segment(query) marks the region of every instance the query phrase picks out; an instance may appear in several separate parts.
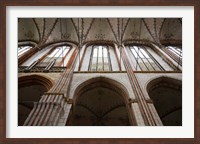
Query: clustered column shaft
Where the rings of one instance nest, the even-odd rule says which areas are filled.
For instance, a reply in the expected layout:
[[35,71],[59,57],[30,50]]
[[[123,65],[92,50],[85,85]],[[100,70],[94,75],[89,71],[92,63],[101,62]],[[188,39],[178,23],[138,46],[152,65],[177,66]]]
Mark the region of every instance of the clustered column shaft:
[[34,103],[34,107],[26,120],[24,124],[24,126],[41,126],[41,125],[45,126],[49,125],[50,126],[57,125],[59,121],[59,117],[61,117],[63,113],[62,112],[63,110],[64,112],[68,104],[67,103],[67,99],[68,89],[65,89],[65,87],[68,87],[70,83],[73,76],[73,72],[75,67],[76,57],[77,59],[79,49],[75,49],[66,67],[66,70],[64,71],[59,79],[55,85],[50,89],[48,93],[45,93],[42,97],[39,102]]
[[122,57],[123,62],[127,71],[127,74],[128,76],[132,87],[136,98],[138,102],[140,110],[141,110],[142,114],[144,120],[146,125],[157,125],[153,117],[149,107],[147,103],[143,93],[136,76],[135,75],[130,63],[128,59],[128,57],[125,47],[121,46],[119,46],[119,49],[121,49]]

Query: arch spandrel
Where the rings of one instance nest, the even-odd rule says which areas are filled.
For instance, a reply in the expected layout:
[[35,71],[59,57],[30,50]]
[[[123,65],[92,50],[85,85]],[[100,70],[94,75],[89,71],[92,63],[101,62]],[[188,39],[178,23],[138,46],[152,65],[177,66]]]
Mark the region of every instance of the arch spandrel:
[[127,91],[127,94],[129,98],[135,99],[135,97],[129,81],[127,74],[106,74],[100,73],[102,74],[74,74],[70,89],[69,94],[69,98],[72,98],[73,100],[73,96],[78,86],[87,81],[91,79],[99,78],[103,77],[105,79],[109,79],[114,82],[117,83],[123,87],[122,89],[126,89],[124,90]]
[[[130,104],[130,100],[129,93],[126,87],[118,81],[112,79],[105,76],[101,76],[99,77],[93,77],[86,80],[77,85],[73,94],[73,104],[72,115],[68,118],[68,122],[67,125],[94,125],[90,122],[88,122],[92,117],[96,117],[99,119],[103,119],[106,117],[113,117],[110,119],[114,119],[113,123],[108,121],[107,120],[105,125],[137,125]],[[85,122],[77,121],[77,118],[79,115],[85,117],[86,123]],[[120,119],[126,120],[128,122],[123,123],[119,123]],[[102,113],[98,113],[100,107],[101,107]],[[85,110],[84,112],[80,107],[84,108]],[[102,124],[98,124],[96,125],[100,125]],[[102,104],[98,104],[101,103],[102,101]],[[73,120],[76,119],[76,121]],[[82,112],[79,111],[81,110]],[[122,115],[119,114],[121,113]]]
[[181,81],[182,79],[182,74],[178,73],[177,74],[173,73],[174,74],[166,73],[168,74],[160,73],[154,73],[142,74],[136,73],[137,78],[140,84],[142,90],[143,90],[145,98],[148,99],[149,99],[149,96],[147,92],[147,87],[148,83],[155,79],[160,78],[158,77],[163,77],[175,79]]
[[31,85],[31,82],[36,82],[42,85],[43,85],[48,89],[49,89],[53,86],[54,82],[52,79],[46,76],[41,75],[37,74],[32,74],[30,75],[22,75],[18,77],[19,86],[21,85],[25,85],[26,83],[30,83]]

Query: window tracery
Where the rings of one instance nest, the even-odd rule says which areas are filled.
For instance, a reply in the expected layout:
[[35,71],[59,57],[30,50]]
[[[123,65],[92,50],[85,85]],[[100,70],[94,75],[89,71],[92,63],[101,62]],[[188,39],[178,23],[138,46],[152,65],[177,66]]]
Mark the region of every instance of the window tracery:
[[103,45],[96,46],[96,45],[92,47],[92,52],[90,62],[89,70],[92,71],[111,71],[111,65],[110,61],[109,50],[108,46],[101,46]]
[[129,46],[129,47],[136,62],[135,66],[136,72],[137,70],[146,71],[160,71],[164,70],[161,66],[156,60],[146,49],[146,47],[142,46]]
[[180,47],[174,46],[168,46],[163,49],[165,52],[166,53],[174,60],[177,62],[178,66],[180,66],[178,65],[182,66],[182,49]]
[[24,52],[26,52],[32,48],[34,47],[27,45],[23,46],[19,46],[18,49],[18,58],[24,54],[26,53]]
[[55,61],[55,65],[53,66],[61,66],[64,62],[64,60],[70,49],[70,46],[69,46],[63,45],[65,46],[61,46],[57,47],[50,53],[46,56],[45,57],[37,66],[47,66],[50,62]]

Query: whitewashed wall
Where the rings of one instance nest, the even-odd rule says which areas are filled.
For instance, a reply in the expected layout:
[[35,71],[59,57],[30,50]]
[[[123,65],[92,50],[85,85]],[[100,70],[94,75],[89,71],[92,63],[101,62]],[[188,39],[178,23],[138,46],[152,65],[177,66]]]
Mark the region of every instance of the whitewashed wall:
[[92,50],[92,46],[88,46],[90,47],[86,47],[88,48],[86,49],[82,64],[81,69],[81,71],[88,71],[90,60],[90,58]]

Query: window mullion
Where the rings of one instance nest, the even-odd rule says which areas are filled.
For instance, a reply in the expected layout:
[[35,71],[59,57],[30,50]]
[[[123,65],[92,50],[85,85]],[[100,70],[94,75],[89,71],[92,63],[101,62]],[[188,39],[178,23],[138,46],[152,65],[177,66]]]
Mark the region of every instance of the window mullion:
[[107,52],[108,60],[109,70],[112,71],[111,59],[110,56],[109,47],[107,45]]
[[17,53],[18,54],[18,58],[19,57],[23,54],[30,50],[32,47],[33,46],[20,46],[20,48]]
[[22,55],[20,54],[23,53],[24,49],[22,47],[22,50],[21,48],[19,52],[18,50],[18,55]]
[[93,46],[92,49],[92,53],[90,59],[90,61],[89,70],[98,71],[110,71],[111,69],[111,62],[109,53],[108,48],[107,46],[97,45],[98,46]]
[[62,51],[58,57],[63,57],[63,48],[60,48],[61,52]]
[[139,58],[140,58],[147,69],[149,72],[149,70],[145,63],[144,62],[143,58],[141,58],[139,54],[140,50],[139,46],[138,48],[138,52],[135,50]]
[[98,62],[99,54],[98,56],[99,52],[99,45],[97,48],[97,52],[96,65],[96,71],[98,71]]
[[92,46],[92,48],[90,56],[90,62],[89,69],[91,72],[92,68],[93,61],[94,55],[93,57],[94,51],[94,46]]
[[182,51],[180,51],[180,55],[179,55],[177,63],[178,63],[178,67],[177,65],[178,68],[180,64],[182,67],[181,63],[182,65],[182,61],[180,60],[182,60],[180,56],[181,54],[182,56]]
[[[47,63],[49,62],[54,58],[55,54],[51,57],[48,56],[52,54],[51,53],[53,53],[56,49],[55,47],[54,50],[44,58],[39,64],[43,62],[44,63],[46,63],[48,65]],[[42,64],[42,65],[43,65],[44,64]]]
[[27,48],[22,48],[20,52],[19,51],[19,55],[23,54],[24,52],[24,50],[25,52]]
[[142,61],[143,59],[143,62],[149,72],[150,70],[144,61],[145,60],[147,60],[148,63],[150,63],[148,59],[144,54],[142,50],[141,52],[141,48],[143,50],[145,49],[143,47],[139,48],[140,52],[143,56]]
[[104,72],[104,47],[105,49],[104,45],[102,48],[102,65],[103,63],[102,68]]
[[149,56],[159,69],[164,71],[165,70],[157,61],[147,50],[145,50]]
[[136,70],[137,72],[137,67],[138,67],[142,70],[141,66],[140,66],[138,61],[139,59],[138,53],[136,52],[135,48],[132,47],[131,49],[134,50],[137,56],[136,58],[132,51],[131,50],[133,57],[134,55],[134,57],[136,61]]
[[146,58],[148,62],[154,70],[155,71],[157,70],[154,68],[149,60],[150,59],[153,61],[154,62],[150,57],[149,54],[149,52],[148,54],[146,48],[142,47],[142,48],[147,54],[149,57],[148,59],[145,55],[144,55],[142,51],[141,52],[145,58]]
[[175,49],[177,48],[171,47],[170,48],[174,53],[180,57],[181,56],[180,52],[179,52]]
[[18,55],[19,54],[24,51],[25,48],[21,47],[20,48],[18,51]]
[[57,48],[54,50],[59,49],[51,58],[49,61],[53,60],[51,59],[56,59],[57,60],[56,56],[55,58],[56,54],[60,51],[60,48]]
[[176,46],[175,48],[172,46],[168,46],[164,49],[162,50],[169,55],[176,63],[179,63],[177,64],[182,66],[182,52],[180,48],[178,52],[177,48],[178,49]]

